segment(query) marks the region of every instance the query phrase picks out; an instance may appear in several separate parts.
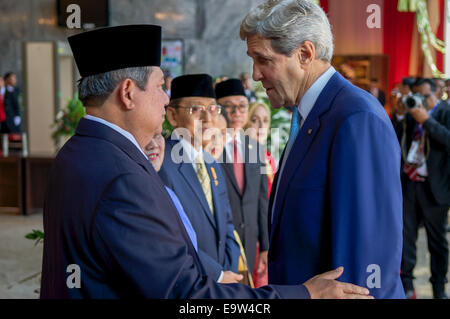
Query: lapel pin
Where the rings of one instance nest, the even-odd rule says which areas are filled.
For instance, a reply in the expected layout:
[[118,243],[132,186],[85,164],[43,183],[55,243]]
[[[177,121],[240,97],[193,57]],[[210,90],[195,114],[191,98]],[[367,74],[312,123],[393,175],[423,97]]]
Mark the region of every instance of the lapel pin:
[[311,135],[312,131],[312,129],[309,129],[308,131],[308,135]]
[[215,171],[214,167],[209,168],[211,169],[211,173],[213,177],[215,186],[218,186],[217,176]]

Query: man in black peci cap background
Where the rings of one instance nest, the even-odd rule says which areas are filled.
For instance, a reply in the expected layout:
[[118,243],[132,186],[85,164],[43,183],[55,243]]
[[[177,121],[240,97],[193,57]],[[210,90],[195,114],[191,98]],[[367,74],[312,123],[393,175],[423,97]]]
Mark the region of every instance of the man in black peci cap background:
[[268,220],[267,211],[269,203],[267,177],[260,172],[265,171],[264,150],[261,145],[244,134],[244,128],[248,120],[249,103],[242,82],[238,79],[229,79],[216,85],[215,91],[219,104],[223,106],[228,116],[231,130],[228,130],[224,153],[225,158],[222,164],[225,173],[229,198],[235,227],[243,243],[247,257],[250,271],[253,275],[256,258],[257,243],[259,243],[260,254],[258,255],[257,268],[258,276],[265,276],[267,272],[267,256],[269,245]]
[[175,130],[171,138],[166,139],[165,158],[159,174],[165,185],[174,191],[182,204],[197,234],[198,240],[198,254],[207,275],[218,282],[223,283],[237,283],[241,278],[237,273],[238,269],[239,247],[234,237],[234,228],[225,180],[219,165],[202,147],[203,132],[212,127],[212,120],[218,117],[221,111],[215,100],[215,95],[211,76],[204,74],[182,75],[172,81],[171,100],[167,109],[167,118]]
[[367,289],[334,281],[343,271],[336,270],[309,280],[303,285],[285,286],[270,286],[254,290],[240,284],[222,285],[207,277],[183,224],[163,184],[143,151],[155,134],[161,132],[165,106],[169,100],[163,89],[163,74],[160,68],[161,27],[152,25],[131,25],[94,30],[70,37],[69,41],[82,78],[78,88],[80,97],[86,107],[87,116],[80,121],[75,134],[58,153],[51,170],[44,207],[44,226],[45,234],[41,289],[41,298],[274,298],[342,297],[367,298]]

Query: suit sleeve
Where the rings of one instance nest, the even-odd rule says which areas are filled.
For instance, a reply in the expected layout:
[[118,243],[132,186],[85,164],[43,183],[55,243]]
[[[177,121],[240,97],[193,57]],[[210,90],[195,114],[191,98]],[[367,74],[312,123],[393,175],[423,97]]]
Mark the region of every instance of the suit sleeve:
[[433,117],[431,117],[426,121],[423,124],[424,129],[426,130],[431,138],[437,141],[441,144],[445,146],[447,153],[450,153],[450,111],[446,110],[443,110],[444,114],[443,113],[444,120],[442,124]]
[[209,277],[216,281],[218,280],[222,271],[225,271],[224,267],[211,257],[205,252],[201,249],[198,249],[198,255],[207,275]]
[[140,297],[153,298],[267,298],[309,298],[305,286],[273,286],[257,289],[253,289],[241,284],[222,285],[207,277],[202,276],[193,260],[193,256],[188,253],[187,245],[181,234],[181,221],[176,220],[177,216],[176,209],[171,203],[170,198],[163,188],[158,186],[159,181],[152,181],[150,176],[143,174],[124,174],[113,180],[104,192],[91,228],[91,238],[92,244],[99,257],[99,266],[106,270],[114,281],[129,288],[130,293],[135,291]]
[[400,178],[400,148],[392,127],[373,113],[361,112],[350,116],[340,125],[331,150],[330,167],[330,218],[332,267],[344,266],[344,272],[339,280],[367,287],[375,298],[392,298],[392,296],[401,296],[403,292],[400,282],[400,267],[402,251],[402,192]]
[[[212,258],[200,248],[198,248],[198,255],[207,275],[214,280],[217,281],[220,275],[223,268],[217,261]],[[160,177],[166,186],[172,189],[175,189],[173,184],[172,179],[167,176],[166,167],[163,165],[162,169],[158,173]]]
[[226,218],[226,240],[225,255],[226,253],[224,269],[226,270],[230,270],[236,273],[238,272],[238,268],[240,252],[240,249],[234,235],[234,227],[231,207],[229,202],[229,198],[228,191],[226,185],[226,181],[224,173],[221,165],[216,165],[215,167],[219,176],[220,181],[222,181],[223,188],[224,192],[220,192],[222,193],[218,196],[222,196],[221,199],[225,204]]
[[224,270],[230,270],[236,273],[238,272],[239,259],[240,253],[240,249],[234,235],[234,226],[232,216],[231,208],[228,199],[228,193],[225,193],[224,201],[226,202],[226,218],[227,228],[225,254],[226,254],[225,261]]

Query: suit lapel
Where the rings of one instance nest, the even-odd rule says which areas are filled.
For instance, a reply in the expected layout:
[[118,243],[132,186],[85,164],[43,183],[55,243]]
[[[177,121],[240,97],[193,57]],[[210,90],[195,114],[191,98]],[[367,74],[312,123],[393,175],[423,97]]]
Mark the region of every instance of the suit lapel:
[[225,160],[222,166],[223,166],[224,170],[235,190],[238,195],[241,196],[241,193],[238,185],[235,176],[233,165],[233,163],[227,163],[227,156],[225,148],[224,151],[224,158]]
[[[217,228],[218,238],[219,238],[227,231],[223,227],[226,223],[225,217],[221,210],[221,206],[220,205],[222,200],[219,196],[218,190],[219,180],[217,180],[217,171],[214,177],[212,173],[212,169],[216,170],[218,168],[211,164],[206,163],[207,170],[210,178],[213,203],[215,211],[214,215],[216,223]],[[211,217],[212,220],[211,214],[209,214]]]
[[334,99],[338,93],[346,83],[342,76],[337,71],[329,81],[320,94],[314,106],[298,134],[286,161],[282,176],[277,176],[280,180],[275,205],[273,220],[271,231],[270,241],[272,241],[273,235],[281,215],[285,201],[285,197],[289,188],[289,184],[295,173],[305,157],[314,139],[320,128],[320,117],[329,110]]

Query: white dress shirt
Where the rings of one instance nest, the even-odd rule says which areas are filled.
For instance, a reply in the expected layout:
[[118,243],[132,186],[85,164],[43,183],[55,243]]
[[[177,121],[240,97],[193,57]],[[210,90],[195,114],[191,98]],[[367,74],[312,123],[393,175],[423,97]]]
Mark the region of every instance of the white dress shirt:
[[[197,169],[196,160],[201,155],[203,159],[203,150],[201,146],[199,150],[196,150],[192,144],[187,140],[174,132],[173,134],[174,138],[179,140],[181,145],[182,145],[183,151],[183,156],[187,156],[187,163],[191,163],[193,167],[195,172],[197,173]],[[186,157],[183,158],[186,159]]]
[[237,142],[237,147],[240,158],[243,159],[243,153],[242,155],[243,146],[242,135],[239,133],[236,134],[234,138],[228,133],[226,135],[226,143],[225,147],[227,159],[226,163],[233,163],[234,147],[234,142],[235,138]]

